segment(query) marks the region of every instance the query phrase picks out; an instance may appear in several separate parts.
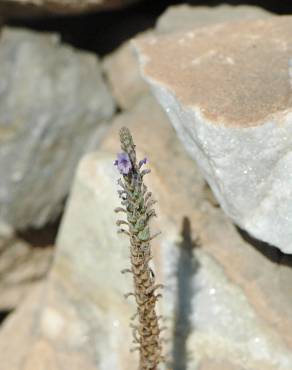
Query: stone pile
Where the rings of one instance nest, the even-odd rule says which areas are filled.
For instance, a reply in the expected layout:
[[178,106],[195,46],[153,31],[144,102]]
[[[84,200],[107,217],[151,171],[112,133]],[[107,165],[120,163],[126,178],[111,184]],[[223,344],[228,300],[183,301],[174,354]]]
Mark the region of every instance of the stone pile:
[[[159,217],[153,223],[153,231],[162,230],[162,235],[153,241],[153,268],[158,282],[166,285],[158,307],[167,327],[165,338],[169,340],[165,346],[168,363],[161,369],[224,370],[290,370],[292,366],[292,287],[292,257],[255,239],[234,225],[218,205],[205,180],[209,182],[225,212],[249,231],[234,215],[242,214],[254,204],[261,189],[256,180],[261,173],[263,181],[269,179],[276,182],[264,195],[265,199],[278,200],[281,212],[282,200],[289,209],[289,191],[282,171],[275,172],[285,156],[289,156],[288,144],[278,138],[289,126],[289,103],[288,64],[284,65],[284,54],[290,50],[290,18],[271,17],[268,13],[252,8],[215,8],[205,13],[206,24],[219,23],[202,29],[201,16],[196,19],[196,8],[177,7],[171,9],[158,20],[156,29],[139,36],[136,46],[140,54],[143,74],[161,105],[151,96],[150,89],[138,74],[138,61],[131,55],[129,43],[124,44],[119,50],[104,59],[102,66],[113,95],[122,112],[111,118],[114,102],[109,98],[108,115],[97,122],[88,136],[99,139],[98,150],[85,155],[78,166],[57,239],[57,249],[49,276],[43,285],[38,284],[19,309],[6,320],[0,331],[0,370],[98,370],[137,370],[137,356],[128,352],[132,341],[129,319],[134,312],[134,301],[123,299],[123,294],[131,291],[131,277],[120,275],[120,270],[129,267],[127,239],[116,234],[116,215],[112,210],[119,205],[116,181],[120,177],[112,163],[120,149],[118,134],[120,128],[125,125],[132,131],[140,158],[147,157],[152,171],[145,181],[158,201],[156,209]],[[186,15],[185,28],[179,33],[175,12]],[[240,12],[242,18],[262,18],[258,21],[233,22]],[[259,170],[272,164],[268,178]],[[243,176],[244,167],[252,164],[254,177],[249,171]],[[110,119],[106,131],[101,132],[102,121]],[[181,13],[185,8],[194,11],[193,25],[189,12]],[[96,147],[96,139],[86,147]],[[266,206],[266,213],[257,216],[271,216]],[[190,68],[190,54],[195,61]],[[271,69],[264,61],[271,60]],[[265,117],[272,122],[264,124]]]

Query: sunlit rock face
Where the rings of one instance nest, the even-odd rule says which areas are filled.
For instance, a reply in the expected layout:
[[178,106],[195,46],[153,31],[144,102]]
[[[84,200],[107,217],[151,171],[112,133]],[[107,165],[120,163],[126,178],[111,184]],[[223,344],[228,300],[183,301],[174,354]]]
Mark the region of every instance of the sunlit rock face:
[[[254,6],[247,5],[233,6],[225,4],[213,7],[201,6],[193,6],[185,4],[181,5],[170,6],[157,20],[155,28],[142,33],[135,37],[145,37],[146,34],[162,34],[198,28],[219,23],[230,22],[238,20],[253,19],[271,17],[272,14],[261,8]],[[105,74],[111,88],[112,93],[118,104],[122,109],[128,109],[133,107],[142,96],[148,94],[150,89],[148,85],[143,79],[139,70],[139,64],[137,58],[131,45],[131,41],[127,40],[125,43],[104,58],[102,65]]]
[[241,227],[257,238],[276,246],[286,253],[292,253],[291,241],[292,237],[292,156],[291,152],[292,136],[292,92],[289,82],[288,63],[292,53],[292,17],[273,17],[263,20],[234,22],[157,37],[152,36],[136,42],[144,77],[150,84],[156,97],[167,113],[189,153],[198,163],[201,170],[227,215]]
[[62,45],[56,35],[40,34],[28,31],[9,29],[2,30],[0,41],[0,68],[1,72],[0,93],[0,173],[0,219],[18,229],[30,226],[39,227],[50,221],[59,214],[70,186],[77,163],[88,146],[95,146],[105,128],[105,122],[113,115],[114,103],[102,78],[98,59],[89,53],[76,51],[68,46]]

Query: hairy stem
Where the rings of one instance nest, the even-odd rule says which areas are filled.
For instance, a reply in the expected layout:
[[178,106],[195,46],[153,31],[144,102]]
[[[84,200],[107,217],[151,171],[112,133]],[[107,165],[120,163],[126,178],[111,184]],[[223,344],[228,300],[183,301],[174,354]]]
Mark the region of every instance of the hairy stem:
[[130,131],[124,127],[120,130],[121,147],[124,152],[118,155],[118,159],[115,163],[123,177],[119,184],[123,190],[118,192],[123,208],[119,208],[118,210],[126,213],[127,221],[122,220],[118,220],[117,225],[127,225],[127,229],[122,229],[119,231],[125,233],[129,236],[130,242],[131,268],[123,271],[131,272],[133,276],[134,288],[134,293],[130,294],[134,296],[137,304],[137,312],[135,316],[137,323],[131,325],[133,332],[133,342],[137,345],[140,355],[139,370],[157,370],[162,357],[161,352],[162,352],[160,336],[161,329],[160,329],[156,312],[156,302],[161,295],[155,292],[162,286],[155,283],[155,276],[149,264],[152,258],[150,242],[156,235],[150,236],[149,220],[156,215],[154,209],[151,208],[154,203],[151,193],[147,191],[147,188],[143,181],[143,177],[151,170],[140,170],[142,166],[146,163],[146,158],[137,164],[135,146]]

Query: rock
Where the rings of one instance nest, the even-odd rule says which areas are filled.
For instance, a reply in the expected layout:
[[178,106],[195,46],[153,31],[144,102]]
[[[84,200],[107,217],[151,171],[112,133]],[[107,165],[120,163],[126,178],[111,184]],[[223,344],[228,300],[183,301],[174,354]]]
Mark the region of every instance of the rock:
[[45,277],[51,264],[53,251],[52,247],[41,248],[33,247],[24,241],[11,234],[5,236],[2,232],[3,228],[1,228],[0,235],[0,253],[1,257],[0,262],[0,311],[9,311],[16,308],[24,299],[34,287],[40,283]]
[[[122,240],[116,235],[115,228],[116,215],[110,211],[118,202],[115,190],[115,181],[118,177],[113,166],[113,157],[103,154],[97,155],[91,154],[81,163],[77,173],[68,205],[57,241],[58,249],[51,275],[49,288],[47,294],[47,303],[41,319],[41,333],[44,338],[53,342],[57,348],[66,348],[66,351],[84,353],[87,359],[99,369],[127,369],[131,370],[136,368],[129,350],[132,346],[131,330],[128,325],[129,318],[133,313],[132,300],[124,300],[124,294],[131,291],[130,279],[122,278],[120,271],[128,266],[128,249],[126,240]],[[106,218],[99,218],[102,213],[106,214]],[[71,243],[78,241],[78,245]],[[93,200],[92,194],[96,194]],[[73,219],[76,224],[72,224]]]
[[140,74],[139,67],[136,56],[134,54],[130,43],[128,40],[112,53],[105,57],[102,64],[105,75],[106,76],[112,91],[112,93],[118,104],[123,109],[129,109],[133,107],[142,96],[149,93],[149,88],[146,82],[142,78]]
[[39,227],[56,217],[59,213],[70,186],[77,162],[88,146],[96,146],[106,127],[105,121],[112,116],[114,105],[109,92],[102,79],[98,61],[95,56],[88,53],[74,51],[70,46],[61,45],[57,35],[39,34],[28,31],[5,28],[1,33],[0,46],[0,68],[2,77],[0,91],[0,170],[3,175],[0,180],[0,220],[20,229],[30,226]]
[[[168,328],[167,337],[171,339],[166,351],[174,356],[174,368],[188,368],[196,370],[234,369],[247,370],[290,370],[292,365],[291,274],[292,261],[288,259],[275,263],[244,240],[235,227],[222,213],[221,209],[210,204],[205,196],[205,185],[196,167],[187,155],[162,111],[151,97],[144,97],[134,109],[118,116],[111,127],[102,145],[103,152],[89,154],[80,162],[57,242],[58,246],[56,258],[40,306],[37,300],[30,301],[42,309],[35,317],[33,329],[26,332],[33,341],[26,353],[26,368],[21,360],[23,351],[12,351],[13,335],[18,335],[15,316],[8,320],[11,336],[5,348],[5,363],[11,370],[57,369],[61,366],[74,369],[74,361],[80,364],[79,368],[98,369],[136,369],[137,359],[127,351],[131,344],[131,333],[129,327],[129,318],[135,310],[131,301],[123,300],[123,294],[131,290],[131,277],[120,276],[120,270],[128,266],[128,244],[126,239],[115,234],[116,215],[111,210],[119,204],[116,193],[116,181],[118,176],[113,166],[114,153],[119,152],[118,131],[121,125],[127,125],[132,132],[141,157],[147,155],[152,172],[147,179],[147,184],[158,200],[157,212],[159,216],[152,228],[162,230],[162,235],[153,242],[155,272],[158,281],[166,285],[159,308],[166,318]],[[0,333],[0,353],[7,338],[7,328]],[[12,358],[19,367],[12,367]]]
[[[174,32],[179,30],[183,31],[194,27],[199,28],[210,24],[231,21],[239,19],[264,18],[272,15],[270,13],[258,7],[245,5],[237,6],[231,6],[226,4],[210,8],[211,7],[192,6],[184,4],[169,7],[158,19],[155,29],[143,33],[136,36],[136,38],[142,38],[146,35],[150,35]],[[133,107],[141,97],[149,92],[149,87],[142,78],[140,73],[139,66],[130,41],[127,41],[112,53],[106,56],[103,60],[102,66],[115,98],[119,106],[123,109],[129,109]]]
[[[134,309],[133,302],[124,300],[123,295],[131,290],[131,281],[130,277],[120,275],[120,271],[128,266],[128,242],[116,234],[116,214],[112,211],[119,203],[116,182],[119,176],[113,165],[114,155],[105,154],[89,154],[82,162],[78,170],[57,241],[58,249],[50,279],[47,304],[41,319],[41,330],[43,338],[53,341],[59,347],[65,346],[69,351],[76,347],[81,352],[86,351],[88,357],[98,368],[105,370],[110,368],[130,370],[136,369],[137,359],[130,352],[132,336],[129,326],[129,318],[133,315]],[[116,125],[120,125],[125,120],[136,124],[136,129],[146,134],[152,125],[154,129],[150,139],[158,157],[162,144],[158,134],[164,134],[165,141],[164,146],[171,145],[177,152],[184,149],[179,146],[174,132],[161,109],[151,97],[147,97],[134,112],[117,117]],[[203,179],[199,177],[191,188],[195,193],[198,188],[203,186]],[[107,144],[103,143],[103,150],[109,144],[113,133],[109,133]],[[173,177],[169,173],[169,180]]]
[[0,1],[0,9],[3,9],[4,15],[10,17],[15,16],[32,16],[48,14],[48,13],[65,14],[87,12],[93,10],[117,9],[123,7],[127,6],[140,0],[51,0],[7,0],[3,1]]
[[[163,106],[189,153],[197,162],[225,212],[235,223],[255,237],[279,248],[286,253],[292,253],[291,243],[292,233],[290,222],[292,215],[292,185],[290,152],[292,123],[291,118],[291,89],[288,76],[288,63],[292,50],[289,41],[292,35],[291,17],[274,17],[264,20],[227,23],[177,34],[149,38],[137,41],[136,46],[139,52],[144,76],[150,84],[159,102]],[[266,60],[274,60],[266,69]]]
[[179,31],[185,31],[196,28],[207,26],[214,24],[241,20],[256,19],[260,19],[270,17],[272,14],[260,7],[247,5],[237,5],[237,6],[226,4],[222,4],[214,7],[202,6],[193,6],[187,4],[177,5],[171,6],[159,17],[156,26],[157,33],[167,33]]
[[[4,370],[8,369],[13,370],[17,370],[24,369],[23,364],[30,349],[33,345],[35,340],[37,319],[42,307],[43,297],[43,286],[39,285],[33,289],[33,290],[25,300],[19,309],[10,315],[8,317],[1,326],[0,335],[0,354],[1,358],[0,369]],[[43,368],[38,368],[35,370],[40,370]]]
[[[35,326],[28,334],[34,344],[30,345],[26,352],[26,366],[16,353],[12,361],[10,346],[5,365],[16,362],[18,370],[26,370],[39,369],[101,369],[136,369],[134,358],[128,349],[132,346],[131,330],[127,323],[133,311],[132,303],[124,299],[123,295],[131,289],[127,278],[121,278],[120,270],[128,265],[127,243],[115,234],[115,214],[111,211],[118,201],[113,180],[117,175],[113,166],[113,158],[102,154],[97,156],[90,154],[80,165],[71,196],[57,242],[59,248],[55,257],[54,265],[43,293],[41,312],[34,318]],[[107,209],[106,216],[110,220],[100,219],[100,214]],[[68,228],[72,227],[72,217],[77,223],[68,235]],[[97,166],[96,158],[99,158],[101,166]],[[0,355],[2,341],[0,332]],[[97,195],[93,202],[92,193]],[[102,175],[103,171],[108,172],[107,176]],[[74,240],[78,245],[69,244]],[[100,182],[96,189],[96,181]],[[13,336],[9,342],[13,344]],[[15,369],[11,365],[9,369]]]
[[40,314],[43,308],[44,296],[46,289],[43,284],[35,288],[15,313],[11,314],[1,327],[0,336],[0,352],[1,360],[0,369],[4,370],[8,369],[13,370],[60,370],[67,369],[78,370],[83,369],[94,370],[98,369],[94,365],[87,360],[86,355],[78,352],[72,353],[56,348],[53,343],[41,337],[38,327]]
[[[288,276],[292,277],[292,259],[271,261],[243,239],[236,229],[223,215],[220,210],[209,203],[204,184],[197,169],[178,142],[161,113],[150,98],[143,98],[133,111],[120,116],[108,132],[102,148],[113,153],[118,146],[118,129],[124,124],[132,130],[141,157],[146,155],[150,160],[151,174],[148,179],[150,187],[158,201],[158,223],[155,227],[163,231],[161,239],[154,243],[156,262],[156,274],[167,287],[163,310],[173,333],[180,334],[177,346],[185,341],[185,350],[190,358],[188,366],[195,369],[196,362],[201,362],[202,369],[220,364],[230,364],[238,368],[249,369],[284,369],[292,365],[290,353],[292,346],[292,321],[289,314],[292,308],[291,289]],[[181,252],[177,246],[184,246],[184,240],[191,246],[195,245],[196,235],[200,237],[202,248],[194,248],[192,263],[189,252]],[[185,231],[193,232],[193,242],[187,233],[181,236],[181,228],[186,223]],[[181,271],[187,271],[186,276],[177,272],[181,260],[183,261]],[[184,326],[194,328],[187,336],[183,331]],[[182,222],[186,216],[189,221],[189,231],[187,222]],[[176,292],[181,283],[181,292]],[[213,361],[207,360],[210,355]],[[191,317],[188,322],[187,313]],[[177,321],[181,325],[174,326]],[[177,301],[182,303],[177,307]]]

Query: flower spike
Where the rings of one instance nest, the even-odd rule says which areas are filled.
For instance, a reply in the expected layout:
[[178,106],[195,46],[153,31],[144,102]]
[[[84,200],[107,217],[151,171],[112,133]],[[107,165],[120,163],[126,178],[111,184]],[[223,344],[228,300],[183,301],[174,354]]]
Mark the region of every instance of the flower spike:
[[131,272],[133,276],[134,288],[134,292],[125,295],[127,297],[134,296],[137,306],[137,311],[134,317],[138,324],[132,325],[134,341],[139,346],[135,348],[139,351],[140,357],[139,370],[157,370],[158,366],[162,359],[162,342],[160,338],[161,329],[158,322],[160,318],[156,312],[156,303],[161,294],[156,294],[157,289],[162,288],[162,284],[156,284],[155,280],[155,276],[149,264],[152,257],[150,241],[159,234],[150,235],[150,229],[149,222],[152,217],[157,215],[152,207],[155,202],[151,197],[152,193],[147,191],[147,188],[143,181],[143,176],[151,172],[149,169],[139,170],[149,161],[145,158],[137,163],[135,145],[130,132],[125,126],[120,131],[121,148],[123,152],[118,154],[117,159],[114,163],[122,176],[118,183],[122,190],[117,190],[121,200],[122,207],[117,208],[115,212],[125,212],[127,220],[117,220],[117,226],[126,224],[129,230],[120,229],[119,232],[129,235],[131,260],[131,268],[123,270],[123,272]]

